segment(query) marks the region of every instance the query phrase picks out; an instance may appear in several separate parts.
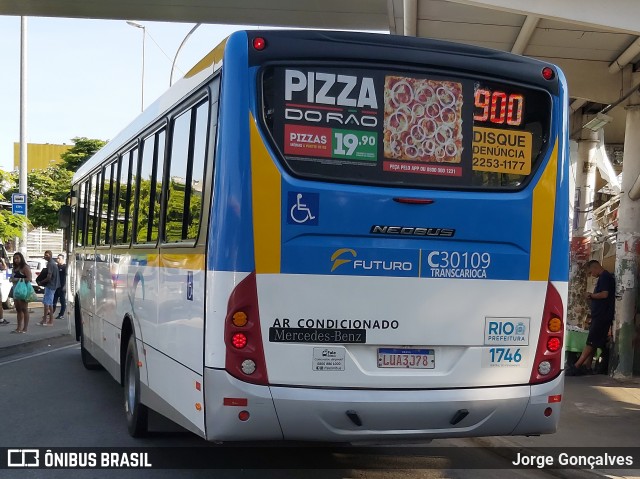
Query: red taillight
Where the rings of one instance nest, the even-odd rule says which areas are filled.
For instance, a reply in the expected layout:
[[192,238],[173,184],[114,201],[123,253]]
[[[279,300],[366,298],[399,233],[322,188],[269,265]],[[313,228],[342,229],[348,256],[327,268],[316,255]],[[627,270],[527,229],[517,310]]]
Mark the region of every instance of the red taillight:
[[253,46],[255,50],[262,51],[266,46],[266,42],[264,38],[260,37],[257,37],[253,39]]
[[555,337],[551,337],[547,342],[547,350],[551,352],[555,352],[559,350],[560,349],[562,344],[559,338]]
[[268,384],[268,380],[260,325],[257,292],[256,275],[252,272],[236,286],[230,296],[225,321],[225,330],[224,334],[226,346],[225,367],[226,371],[233,376],[245,382],[264,385]]
[[562,348],[564,333],[564,312],[562,298],[554,286],[549,282],[547,290],[545,302],[536,352],[530,378],[530,384],[536,384],[550,381],[558,376],[562,368]]
[[542,71],[542,75],[545,80],[551,80],[555,77],[555,73],[553,69],[549,67],[544,67]]
[[245,334],[241,333],[237,333],[232,336],[232,343],[235,348],[240,349],[244,348],[246,346],[247,342],[247,338]]

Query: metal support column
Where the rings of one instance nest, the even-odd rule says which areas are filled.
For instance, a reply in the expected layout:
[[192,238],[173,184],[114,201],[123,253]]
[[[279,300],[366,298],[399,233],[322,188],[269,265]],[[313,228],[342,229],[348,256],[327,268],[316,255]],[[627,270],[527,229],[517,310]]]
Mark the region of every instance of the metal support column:
[[638,262],[640,250],[640,202],[631,200],[628,194],[640,172],[640,100],[639,95],[633,95],[633,105],[627,107],[622,184],[622,192],[619,211],[618,224],[618,232],[616,248],[616,319],[614,325],[614,345],[610,365],[611,376],[622,379],[631,377],[633,372],[633,349],[632,340],[634,332],[638,305]]
[[591,255],[591,234],[596,171],[596,152],[598,145],[598,133],[588,130],[582,130],[582,137],[578,142],[578,157],[575,169],[575,192],[570,259],[569,293],[567,319],[569,324],[583,327],[588,311],[588,305],[585,299],[585,294],[587,286],[587,274],[585,266]]

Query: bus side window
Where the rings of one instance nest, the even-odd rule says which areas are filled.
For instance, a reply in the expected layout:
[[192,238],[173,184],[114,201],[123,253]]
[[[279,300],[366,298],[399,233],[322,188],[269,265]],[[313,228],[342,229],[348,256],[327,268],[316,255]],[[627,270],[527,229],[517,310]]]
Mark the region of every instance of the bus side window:
[[136,210],[136,230],[135,243],[146,243],[149,239],[149,223],[152,216],[152,211],[150,211],[152,198],[153,164],[155,135],[151,135],[143,140],[140,170],[140,180],[136,199],[135,203],[139,206]]
[[152,242],[156,242],[158,237],[160,222],[161,202],[163,187],[165,153],[166,131],[161,129],[155,136],[154,179],[153,194],[151,200],[151,204],[150,239]]
[[130,163],[131,161],[130,170],[130,175],[128,179],[127,209],[125,217],[125,223],[124,227],[125,231],[124,236],[124,243],[130,243],[133,232],[132,226],[136,207],[135,201],[138,184],[137,180],[138,176],[139,151],[138,147],[131,150]]
[[192,241],[197,239],[200,226],[202,211],[202,200],[204,173],[206,158],[207,132],[209,104],[205,101],[178,116],[173,122],[172,141],[166,204],[165,237],[166,242]]
[[115,164],[111,163],[104,168],[103,177],[103,185],[101,205],[101,216],[99,241],[100,245],[110,245],[112,239],[110,234],[112,213],[113,203],[112,199],[114,192],[113,167]]
[[117,244],[124,244],[128,242],[128,238],[126,234],[128,219],[129,184],[130,168],[130,161],[131,151],[125,153],[121,156],[119,169],[120,173],[117,199],[116,197],[117,204],[115,209],[116,213],[116,219],[114,243]]
[[187,213],[186,224],[183,228],[183,239],[196,240],[198,236],[202,213],[202,200],[207,144],[207,131],[209,107],[207,103],[203,103],[196,108],[195,130],[193,144],[191,180],[189,181],[188,197],[184,199],[188,202],[185,209]]
[[83,182],[80,186],[80,190],[78,198],[77,214],[76,229],[76,246],[83,246],[85,243],[84,233],[85,231],[87,208],[86,210],[86,197],[87,183]]
[[167,191],[165,223],[165,233],[164,237],[167,242],[178,242],[182,240],[182,233],[184,217],[185,192],[186,188],[189,151],[189,142],[191,119],[191,111],[187,111],[178,116],[173,122],[172,139],[172,143]]
[[96,228],[99,221],[101,174],[98,173],[91,176],[90,184],[90,188],[88,196],[88,208],[89,220],[87,232],[86,245],[89,246],[94,246],[96,243],[96,238],[97,232]]

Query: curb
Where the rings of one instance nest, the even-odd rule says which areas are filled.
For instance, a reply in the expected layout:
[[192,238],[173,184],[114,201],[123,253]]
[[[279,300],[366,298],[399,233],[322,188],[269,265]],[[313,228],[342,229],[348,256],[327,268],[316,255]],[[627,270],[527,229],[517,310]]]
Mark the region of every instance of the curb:
[[67,333],[62,333],[56,336],[53,336],[17,344],[6,346],[0,349],[0,359],[19,354],[29,353],[44,346],[61,346],[76,343],[75,337]]

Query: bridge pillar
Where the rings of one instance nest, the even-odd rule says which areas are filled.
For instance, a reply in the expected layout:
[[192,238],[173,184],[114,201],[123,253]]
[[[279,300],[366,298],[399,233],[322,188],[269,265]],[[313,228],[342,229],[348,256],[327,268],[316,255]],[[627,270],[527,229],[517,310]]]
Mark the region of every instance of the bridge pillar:
[[567,324],[584,327],[584,321],[588,312],[588,302],[584,299],[587,286],[587,272],[584,264],[590,259],[591,249],[591,229],[596,173],[596,152],[598,144],[598,133],[583,129],[581,138],[578,142],[577,159],[575,169],[575,191],[571,246],[570,253],[570,267]]
[[618,214],[618,230],[616,248],[616,317],[613,328],[614,346],[611,357],[610,370],[612,376],[620,379],[629,378],[633,375],[633,360],[634,352],[632,342],[638,310],[638,295],[639,291],[638,264],[640,249],[640,201],[634,201],[629,198],[628,194],[640,174],[640,95],[633,95],[632,100],[633,104],[626,108],[626,121],[621,199]]

